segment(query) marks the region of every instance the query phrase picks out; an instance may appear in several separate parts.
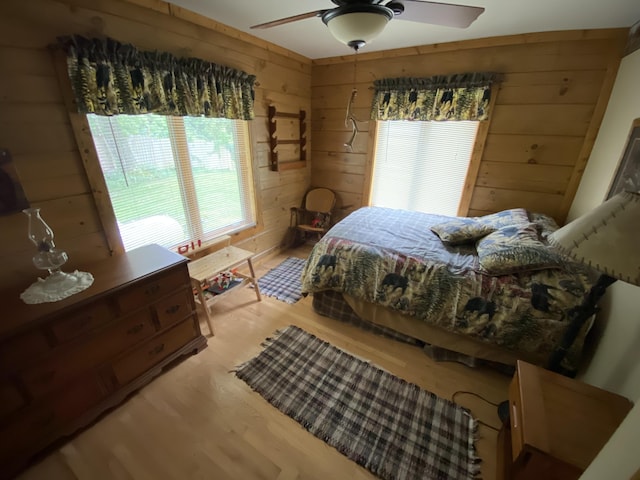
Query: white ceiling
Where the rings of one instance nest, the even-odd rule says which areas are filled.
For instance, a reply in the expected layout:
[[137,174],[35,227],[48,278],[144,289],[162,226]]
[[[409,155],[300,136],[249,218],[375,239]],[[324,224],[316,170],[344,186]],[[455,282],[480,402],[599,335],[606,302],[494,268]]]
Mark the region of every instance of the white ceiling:
[[[362,53],[371,51],[523,33],[563,30],[620,27],[629,27],[640,20],[640,0],[456,0],[447,2],[484,7],[485,11],[471,26],[465,29],[438,26],[401,20],[399,17],[392,19],[380,36],[362,49]],[[262,30],[250,30],[250,26],[294,15],[336,7],[330,0],[167,0],[175,4],[313,59],[350,54],[351,50],[333,38],[320,18],[316,17]]]

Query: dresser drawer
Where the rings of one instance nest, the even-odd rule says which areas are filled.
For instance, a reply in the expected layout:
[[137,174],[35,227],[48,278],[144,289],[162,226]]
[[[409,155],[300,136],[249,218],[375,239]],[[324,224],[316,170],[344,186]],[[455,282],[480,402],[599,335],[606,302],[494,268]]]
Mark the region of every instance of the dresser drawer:
[[135,351],[123,358],[113,364],[113,370],[117,381],[121,384],[125,384],[136,378],[166,357],[178,350],[199,335],[193,318],[189,318],[168,331],[160,335],[143,345]]
[[96,376],[85,376],[68,386],[53,397],[45,399],[41,402],[22,414],[14,417],[11,422],[0,431],[0,457],[4,460],[27,448],[31,448],[30,442],[37,438],[45,446],[48,438],[53,438],[56,431],[61,429],[70,421],[76,418],[96,404],[106,395]]
[[153,302],[182,287],[189,284],[186,268],[179,268],[140,284],[116,296],[116,302],[121,312],[125,313],[132,310]]
[[107,302],[104,301],[87,306],[70,315],[59,319],[51,323],[50,328],[57,341],[61,343],[68,341],[87,333],[95,329],[108,322],[113,316]]
[[53,354],[43,363],[26,370],[22,376],[23,382],[32,396],[38,397],[64,384],[74,377],[96,366],[123,351],[127,348],[152,336],[155,331],[149,310],[142,310],[133,315],[122,320],[93,338],[88,339],[82,344],[66,350],[60,349]]
[[153,308],[155,309],[160,328],[163,329],[180,321],[193,312],[192,301],[191,299],[192,295],[192,290],[182,290],[182,291],[156,303]]
[[0,345],[0,371],[14,371],[26,363],[33,361],[33,359],[47,354],[51,349],[43,333],[39,330],[34,330],[26,333],[17,335],[8,339]]

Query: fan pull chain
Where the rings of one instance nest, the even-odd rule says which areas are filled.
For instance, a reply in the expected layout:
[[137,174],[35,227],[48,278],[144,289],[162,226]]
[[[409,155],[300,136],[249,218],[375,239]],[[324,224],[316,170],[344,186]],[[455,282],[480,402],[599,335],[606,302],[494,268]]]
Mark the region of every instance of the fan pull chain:
[[356,80],[357,54],[358,50],[354,48],[355,52],[354,62],[353,79],[353,86],[351,94],[348,102],[345,120],[345,127],[351,125],[352,130],[352,134],[348,142],[343,145],[351,152],[353,151],[353,143],[359,130],[357,123],[359,121],[352,112],[353,104],[357,95]]
[[354,57],[353,76],[353,90],[356,90],[356,85],[357,77],[356,72],[357,74],[357,62],[358,58],[357,57],[358,53],[358,49],[356,47],[354,50],[355,52]]

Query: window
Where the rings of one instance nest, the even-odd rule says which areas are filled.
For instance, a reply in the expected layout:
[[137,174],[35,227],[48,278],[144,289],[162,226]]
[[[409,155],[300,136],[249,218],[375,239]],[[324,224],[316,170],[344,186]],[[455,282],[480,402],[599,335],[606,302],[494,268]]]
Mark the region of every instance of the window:
[[377,126],[377,140],[371,198],[371,205],[418,211],[456,217],[461,197],[479,122],[475,121],[448,121],[442,122],[410,121],[378,121]]
[[125,249],[130,250],[146,244],[157,243],[169,248],[200,240],[204,242],[219,235],[231,233],[255,225],[256,219],[250,155],[248,126],[246,121],[220,118],[188,117],[175,117],[146,114],[142,115],[119,115],[111,117],[88,115],[88,120]]

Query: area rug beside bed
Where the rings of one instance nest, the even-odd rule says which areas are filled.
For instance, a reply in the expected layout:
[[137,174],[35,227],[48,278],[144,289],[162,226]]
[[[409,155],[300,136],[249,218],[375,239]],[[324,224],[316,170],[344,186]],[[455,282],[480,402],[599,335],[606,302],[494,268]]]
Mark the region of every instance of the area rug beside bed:
[[301,274],[306,260],[293,257],[289,257],[257,280],[261,293],[267,296],[274,297],[279,300],[291,304],[296,303],[301,297]]
[[479,460],[475,454],[475,442],[476,422],[466,409],[439,397],[347,353],[295,326],[289,326],[264,342],[265,349],[258,355],[237,368],[236,375],[278,409],[299,423],[310,432],[382,479],[474,479],[479,471]]

